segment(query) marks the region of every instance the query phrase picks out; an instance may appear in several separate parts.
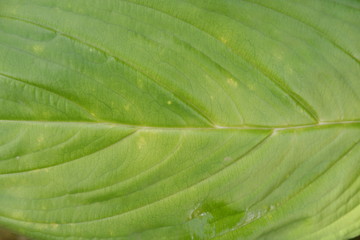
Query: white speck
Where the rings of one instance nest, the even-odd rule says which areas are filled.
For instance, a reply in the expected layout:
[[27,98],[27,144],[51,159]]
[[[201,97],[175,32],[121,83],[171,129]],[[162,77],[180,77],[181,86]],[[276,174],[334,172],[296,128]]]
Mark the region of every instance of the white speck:
[[224,161],[231,161],[232,159],[232,158],[228,156],[224,158]]
[[199,216],[206,216],[208,214],[206,212],[202,212]]
[[19,158],[20,160],[20,156],[16,156],[17,161]]
[[263,210],[265,209],[261,210],[253,211],[248,211],[247,209],[245,217],[242,221],[240,225],[246,225],[252,222],[257,219],[261,218],[263,216],[267,213],[267,210]]
[[248,212],[246,217],[245,222],[248,223],[255,219],[256,216],[255,215],[253,212]]

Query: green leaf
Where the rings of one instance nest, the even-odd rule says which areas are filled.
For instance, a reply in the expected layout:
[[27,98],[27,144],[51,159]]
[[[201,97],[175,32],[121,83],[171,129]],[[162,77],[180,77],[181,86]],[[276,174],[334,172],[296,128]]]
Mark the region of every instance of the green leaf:
[[36,239],[62,240],[97,239],[272,239],[335,240],[356,237],[360,232],[360,2],[356,0],[223,0],[76,0],[0,0],[0,225]]

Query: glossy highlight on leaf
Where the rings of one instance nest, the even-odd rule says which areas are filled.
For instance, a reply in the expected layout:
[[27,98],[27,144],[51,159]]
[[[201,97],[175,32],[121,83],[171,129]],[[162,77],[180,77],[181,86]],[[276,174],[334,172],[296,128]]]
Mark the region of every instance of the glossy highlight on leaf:
[[351,238],[360,234],[360,5],[357,0],[143,0],[0,0],[0,130],[0,225],[37,240],[174,239],[260,240],[265,239],[338,240]]

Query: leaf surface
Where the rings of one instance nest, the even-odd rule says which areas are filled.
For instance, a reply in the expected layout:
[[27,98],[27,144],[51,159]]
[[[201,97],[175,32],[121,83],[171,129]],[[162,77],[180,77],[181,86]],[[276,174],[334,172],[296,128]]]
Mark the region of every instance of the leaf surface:
[[284,1],[187,0],[157,1],[133,0],[0,0],[0,151],[0,224],[36,239],[225,239],[279,239],[330,240],[347,239],[360,234],[360,27],[359,0]]

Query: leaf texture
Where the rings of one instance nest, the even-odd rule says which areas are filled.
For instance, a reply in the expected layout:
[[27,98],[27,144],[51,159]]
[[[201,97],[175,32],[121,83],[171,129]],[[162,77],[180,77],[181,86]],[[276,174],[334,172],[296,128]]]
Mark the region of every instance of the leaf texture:
[[360,234],[360,93],[360,3],[356,0],[272,0],[268,1],[254,0],[156,0],[0,0],[0,151],[0,224],[35,239],[53,240],[122,239],[270,239],[334,240],[347,239]]

